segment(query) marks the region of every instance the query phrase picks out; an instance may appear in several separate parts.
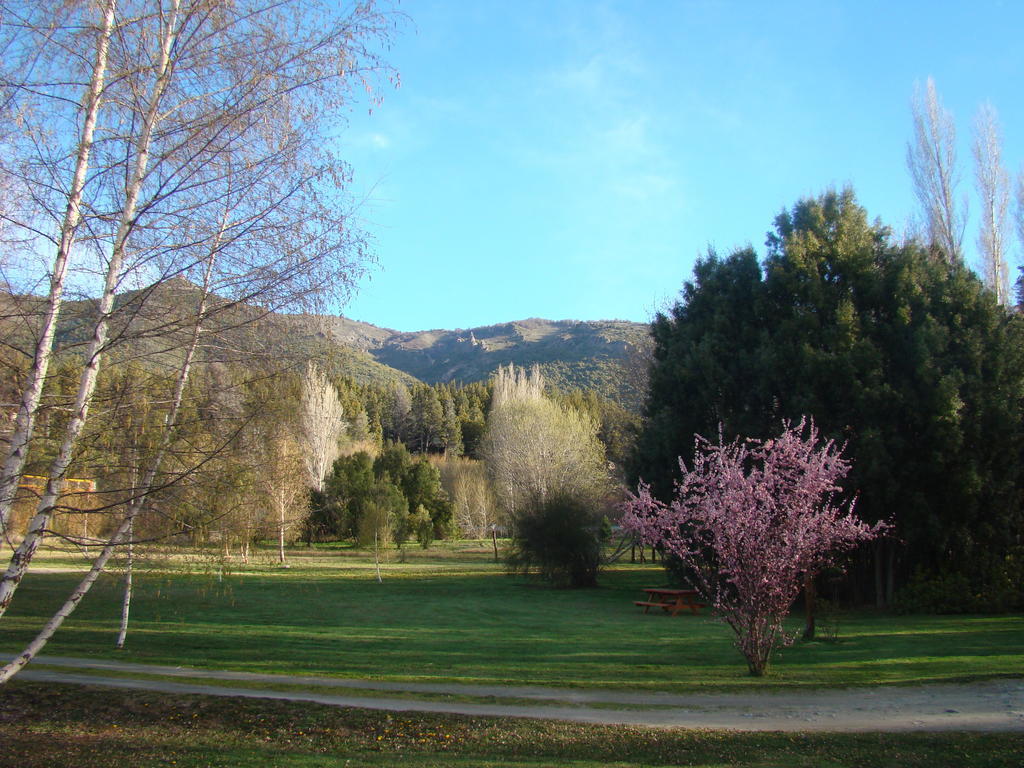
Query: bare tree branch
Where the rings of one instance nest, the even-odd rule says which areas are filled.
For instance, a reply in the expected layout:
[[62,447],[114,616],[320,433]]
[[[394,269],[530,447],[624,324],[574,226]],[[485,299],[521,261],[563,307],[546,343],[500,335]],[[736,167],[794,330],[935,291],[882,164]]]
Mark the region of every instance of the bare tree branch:
[[996,111],[991,104],[986,103],[981,106],[975,119],[973,148],[976,187],[981,203],[981,219],[978,244],[982,262],[982,274],[986,283],[995,294],[999,304],[1006,305],[1009,300],[1009,273],[1006,256],[1006,232],[1010,195],[1010,182],[1009,175],[1002,163],[1002,138]]

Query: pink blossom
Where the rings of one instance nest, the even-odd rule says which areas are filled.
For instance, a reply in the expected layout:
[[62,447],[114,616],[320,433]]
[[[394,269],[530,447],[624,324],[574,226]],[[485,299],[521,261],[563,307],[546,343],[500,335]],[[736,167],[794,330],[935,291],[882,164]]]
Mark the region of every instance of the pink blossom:
[[783,633],[782,623],[801,587],[804,574],[813,574],[833,562],[836,555],[880,534],[888,525],[869,526],[854,516],[853,501],[840,502],[838,482],[846,476],[850,466],[832,440],[819,445],[818,432],[813,423],[804,418],[794,427],[786,422],[783,433],[773,441],[743,440],[714,444],[697,436],[693,469],[688,469],[680,459],[681,476],[673,502],[667,505],[651,496],[649,487],[642,483],[626,503],[622,525],[648,545],[657,545],[679,558],[691,573],[692,584],[736,634],[736,645],[746,658],[752,675],[764,674],[773,647],[792,640]]

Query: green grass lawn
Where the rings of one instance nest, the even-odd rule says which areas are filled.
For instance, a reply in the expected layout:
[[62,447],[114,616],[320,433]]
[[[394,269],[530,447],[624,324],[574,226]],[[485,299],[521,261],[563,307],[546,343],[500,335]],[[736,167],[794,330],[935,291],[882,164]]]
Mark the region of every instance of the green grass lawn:
[[[414,548],[383,566],[383,584],[376,581],[372,556],[345,548],[295,549],[288,569],[279,569],[268,560],[219,575],[219,566],[211,560],[162,561],[138,572],[127,650],[113,650],[119,615],[119,585],[114,576],[104,577],[46,648],[44,653],[122,659],[127,661],[253,671],[432,682],[505,683],[682,691],[933,682],[1020,674],[1024,666],[1024,616],[904,616],[859,612],[838,617],[838,642],[798,643],[779,652],[767,679],[750,678],[728,628],[710,617],[645,615],[633,604],[642,586],[664,583],[660,566],[624,564],[604,572],[598,590],[553,590],[507,577],[491,556],[487,546],[443,545],[424,551]],[[0,651],[14,653],[21,649],[77,581],[73,574],[40,572],[28,574],[1,626]],[[37,561],[42,566],[66,565],[68,560],[49,555]]]
[[[288,570],[274,566],[269,555],[251,566],[221,571],[215,560],[178,557],[159,559],[137,572],[132,624],[126,651],[112,649],[118,625],[120,587],[113,575],[103,578],[44,652],[208,668],[439,682],[510,683],[685,691],[925,682],[1016,675],[1024,668],[1024,617],[912,617],[860,612],[838,617],[838,642],[798,643],[780,652],[769,678],[750,678],[726,626],[708,617],[644,615],[633,604],[643,586],[664,582],[659,566],[626,564],[607,571],[598,590],[555,591],[506,577],[486,546],[444,545],[425,552],[414,549],[384,565],[380,584],[368,554],[339,547],[294,551]],[[303,703],[176,695],[15,681],[0,689],[0,765],[106,768],[114,766],[285,766],[299,768],[338,766],[482,767],[717,766],[859,768],[863,766],[1018,766],[1024,742],[1020,734],[745,734],[343,709]],[[78,580],[72,573],[39,572],[28,575],[0,629],[0,651],[18,652]],[[36,565],[65,569],[73,560],[47,552]]]

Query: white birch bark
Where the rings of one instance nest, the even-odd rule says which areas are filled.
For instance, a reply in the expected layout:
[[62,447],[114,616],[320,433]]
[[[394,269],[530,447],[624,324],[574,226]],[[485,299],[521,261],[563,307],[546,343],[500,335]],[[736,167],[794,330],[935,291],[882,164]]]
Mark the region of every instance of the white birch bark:
[[278,533],[278,547],[279,565],[285,565],[285,534],[287,525],[286,516],[286,509],[283,504],[279,506]]
[[279,565],[284,565],[286,560],[285,545],[288,531],[299,521],[307,508],[308,498],[308,488],[304,481],[304,463],[294,439],[289,434],[276,434],[265,447],[261,471],[263,478],[264,493],[277,535]]
[[81,136],[78,145],[75,168],[68,194],[67,205],[61,226],[59,243],[50,278],[50,288],[33,354],[33,362],[23,389],[7,454],[0,475],[0,538],[5,533],[17,487],[21,479],[34,429],[35,419],[52,355],[57,322],[62,304],[70,257],[81,216],[81,206],[107,69],[108,50],[114,23],[116,0],[108,0],[104,9],[89,86],[85,99],[85,112]]
[[95,561],[89,571],[60,608],[47,622],[37,635],[17,657],[0,669],[0,685],[5,683],[34,659],[68,616],[72,613],[91,588],[104,569],[109,559],[120,545],[123,537],[129,529],[138,509],[133,507],[126,515],[123,521]]
[[147,169],[150,143],[158,118],[161,98],[169,82],[171,49],[177,32],[177,11],[181,0],[172,0],[172,13],[163,25],[159,59],[156,68],[156,77],[148,102],[148,107],[137,143],[135,161],[107,268],[103,294],[99,303],[98,316],[86,356],[86,365],[81,375],[71,418],[65,430],[60,449],[49,471],[48,479],[24,538],[12,557],[8,568],[0,579],[0,618],[5,613],[53,515],[83,427],[86,422],[109,330],[110,315],[121,278],[127,240],[134,222],[139,194]]
[[[141,484],[134,492],[134,496],[121,523],[95,561],[90,570],[62,606],[47,622],[39,633],[18,657],[0,669],[0,686],[26,666],[34,658],[89,591],[113,554],[127,539],[130,548],[134,520],[143,509],[152,490],[156,478],[173,438],[174,428],[178,424],[185,391],[192,370],[194,359],[198,347],[207,294],[204,290],[191,340],[178,373],[170,408],[165,418],[160,443],[152,459]],[[131,560],[129,565],[122,616],[122,626],[118,641],[118,648],[122,647],[127,630],[127,621],[131,595]],[[206,287],[208,288],[216,251],[213,250],[207,269]]]
[[129,621],[132,592],[133,558],[134,550],[132,538],[133,534],[133,525],[130,521],[127,532],[127,549],[126,570],[125,570],[120,629],[115,645],[118,650],[123,649],[126,639]]
[[[172,0],[137,3],[110,39],[109,61],[117,63],[119,77],[108,77],[103,118],[106,141],[94,145],[92,159],[101,192],[81,209],[98,211],[97,222],[113,222],[104,288],[75,403],[43,496],[23,542],[0,581],[0,616],[5,611],[49,523],[89,411],[101,362],[110,344],[114,293],[132,269],[139,277],[168,252],[172,260],[160,266],[162,279],[192,270],[170,251],[195,247],[195,240],[181,234],[223,189],[218,174],[233,164],[247,173],[249,214],[222,280],[235,301],[259,300],[259,306],[295,306],[325,292],[344,295],[365,256],[361,239],[341,223],[339,187],[321,183],[344,179],[344,167],[323,140],[333,129],[332,114],[347,103],[353,84],[370,87],[367,71],[376,71],[381,62],[362,40],[388,38],[389,14],[376,12],[372,0],[337,14],[331,3],[312,8],[297,0],[232,3]],[[28,663],[87,592],[144,507],[174,430],[199,328],[185,359],[159,448],[122,521],[86,577],[19,658],[0,671],[0,683]],[[90,245],[97,251],[109,233],[98,231]],[[55,219],[48,209],[35,214]],[[154,173],[147,175],[151,151]],[[111,10],[115,0],[100,0]],[[255,38],[267,47],[253,48]]]

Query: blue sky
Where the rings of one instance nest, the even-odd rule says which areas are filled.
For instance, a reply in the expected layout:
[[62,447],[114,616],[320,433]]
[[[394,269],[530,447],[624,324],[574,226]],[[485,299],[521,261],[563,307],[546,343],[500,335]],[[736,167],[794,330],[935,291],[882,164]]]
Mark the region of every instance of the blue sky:
[[[339,141],[355,172],[353,190],[363,201],[358,215],[374,239],[379,264],[342,312],[349,317],[404,331],[478,326],[530,317],[589,320],[617,318],[644,321],[675,296],[708,245],[723,252],[750,243],[762,253],[765,234],[779,210],[831,186],[852,185],[869,214],[900,230],[917,210],[905,165],[913,84],[931,76],[957,123],[963,194],[972,193],[971,122],[980,103],[990,101],[1000,113],[1007,167],[1016,175],[1024,158],[1021,86],[1024,81],[1024,2],[704,2],[680,0],[406,0],[400,7],[409,17],[387,58],[400,72],[402,85],[371,110],[357,107]],[[976,231],[970,226],[966,240],[972,253]]]

